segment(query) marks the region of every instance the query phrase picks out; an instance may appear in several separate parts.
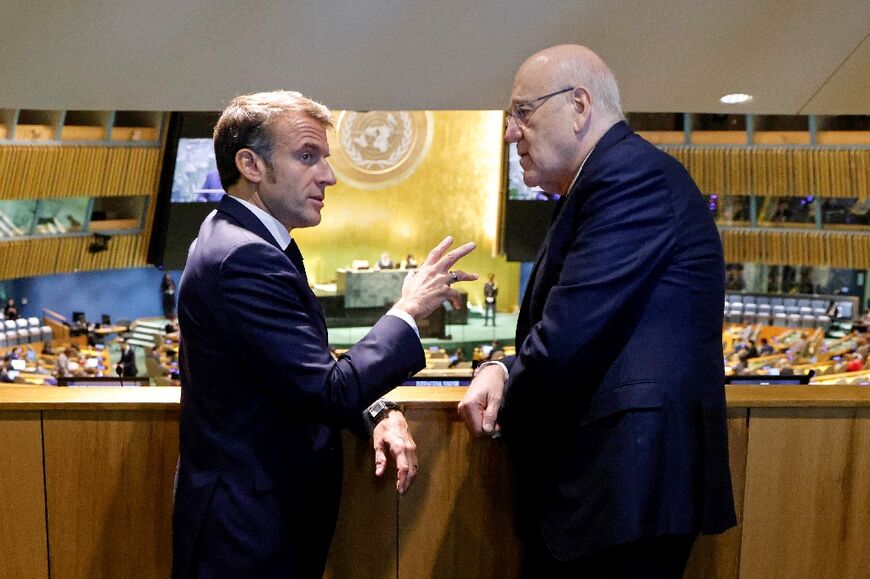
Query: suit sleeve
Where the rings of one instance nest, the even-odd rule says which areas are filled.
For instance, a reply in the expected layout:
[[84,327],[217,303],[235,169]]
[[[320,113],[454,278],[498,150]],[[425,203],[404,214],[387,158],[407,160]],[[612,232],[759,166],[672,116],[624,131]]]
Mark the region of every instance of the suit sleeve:
[[383,316],[365,337],[337,361],[332,359],[321,330],[319,313],[300,292],[307,291],[300,274],[288,265],[286,257],[275,248],[256,243],[247,243],[237,247],[222,261],[219,278],[219,292],[235,332],[244,343],[246,352],[256,357],[258,374],[277,399],[314,418],[347,426],[359,426],[361,410],[426,365],[420,340],[407,323],[393,316]]
[[628,338],[634,322],[642,311],[645,291],[671,258],[675,243],[673,211],[666,178],[662,172],[641,161],[601,170],[592,175],[581,193],[587,197],[576,218],[577,225],[557,281],[546,298],[541,321],[533,326],[510,364],[510,379],[505,406],[520,405],[532,395],[547,404],[569,403],[578,393],[568,390],[578,382],[564,377],[582,375],[590,385],[597,384]]

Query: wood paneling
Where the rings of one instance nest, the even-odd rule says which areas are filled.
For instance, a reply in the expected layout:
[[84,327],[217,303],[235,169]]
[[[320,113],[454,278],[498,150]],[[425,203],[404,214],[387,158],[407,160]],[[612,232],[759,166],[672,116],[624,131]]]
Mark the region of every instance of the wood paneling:
[[325,577],[332,579],[342,579],[350,577],[357,579],[395,579],[397,575],[398,516],[397,509],[399,498],[395,488],[396,474],[391,464],[381,478],[374,476],[374,453],[369,440],[363,440],[345,431],[344,436],[344,476],[339,520],[331,549]]
[[[170,500],[177,450],[178,388],[0,388],[0,577],[46,577],[49,562],[53,579],[134,577],[147,579],[167,577],[170,563]],[[699,538],[689,563],[686,578],[866,578],[870,562],[870,389],[855,386],[807,387],[728,386],[730,460],[739,526],[719,536]],[[454,410],[463,388],[402,388],[390,396],[405,403],[408,420],[418,446],[420,474],[407,495],[398,500],[392,466],[381,480],[375,479],[371,443],[346,433],[344,491],[339,523],[327,570],[329,579],[411,577],[516,578],[521,551],[513,534],[509,464],[501,441],[469,437]],[[49,548],[47,553],[39,413],[43,415]]]
[[[678,159],[687,168],[704,194],[778,196],[856,197],[862,199],[870,198],[870,188],[866,169],[870,160],[870,150],[865,148],[843,147],[825,149],[809,147],[730,146],[712,147],[661,144],[661,148]],[[745,142],[746,133],[708,132],[694,132],[691,137],[694,143],[702,143],[710,135],[719,142],[733,143],[719,140],[729,135]],[[764,133],[759,133],[759,139],[764,140]]]
[[0,199],[30,199],[143,195],[155,195],[162,151],[159,146],[116,147],[101,145],[16,145],[0,145]]
[[720,231],[727,263],[737,261],[770,264],[780,264],[822,266],[865,269],[870,268],[870,236],[862,232],[853,233],[825,230],[791,231],[780,231],[765,229],[743,228],[729,228]]
[[399,504],[399,576],[411,578],[455,578],[518,577],[520,551],[513,530],[509,472],[506,451],[501,441],[488,439],[472,439],[461,422],[454,406],[448,409],[409,409],[406,414],[412,434],[417,444],[420,470],[413,486]]
[[783,577],[820,579],[867,578],[870,567],[870,550],[866,547],[870,526],[870,469],[867,458],[870,447],[870,410],[853,408],[817,409],[764,408],[751,410],[740,575],[744,579]]
[[174,411],[52,411],[44,412],[45,461],[52,579],[84,579],[132,577],[168,577],[171,558],[171,506],[173,482],[178,452],[178,413]]
[[711,579],[729,579],[738,577],[742,526],[742,515],[745,495],[747,447],[748,439],[748,413],[746,409],[734,408],[728,411],[728,429],[729,455],[735,506],[739,525],[722,534],[713,536],[703,536],[698,539],[693,549],[685,575],[686,578]]
[[48,557],[46,535],[40,414],[36,411],[24,412],[0,411],[0,577],[20,579],[39,579],[48,577]]

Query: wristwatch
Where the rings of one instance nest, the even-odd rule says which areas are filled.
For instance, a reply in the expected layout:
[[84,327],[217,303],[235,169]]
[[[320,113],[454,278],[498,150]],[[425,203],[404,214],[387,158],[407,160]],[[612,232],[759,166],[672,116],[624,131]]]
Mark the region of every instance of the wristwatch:
[[393,409],[400,409],[399,405],[393,401],[382,399],[375,400],[376,401],[363,411],[363,417],[369,433],[372,434],[376,425],[387,415],[387,411]]

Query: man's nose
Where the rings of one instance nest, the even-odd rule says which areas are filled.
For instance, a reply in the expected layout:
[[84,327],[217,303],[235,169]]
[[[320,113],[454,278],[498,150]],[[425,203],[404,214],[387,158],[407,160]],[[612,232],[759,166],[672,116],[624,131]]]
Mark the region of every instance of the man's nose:
[[522,136],[522,132],[517,122],[510,114],[507,118],[504,136],[504,140],[508,143],[514,143],[519,141]]
[[331,186],[336,184],[337,180],[333,171],[329,163],[324,160],[323,165],[324,169],[321,177],[319,181],[324,186]]

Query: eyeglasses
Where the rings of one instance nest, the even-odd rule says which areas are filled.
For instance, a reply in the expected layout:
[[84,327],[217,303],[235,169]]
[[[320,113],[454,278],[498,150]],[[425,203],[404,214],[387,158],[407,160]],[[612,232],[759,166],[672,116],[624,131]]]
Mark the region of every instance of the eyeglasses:
[[525,126],[529,118],[535,110],[544,104],[545,101],[551,97],[575,90],[576,87],[568,87],[528,101],[515,103],[507,111],[507,116],[505,120],[506,128],[510,122],[512,117],[520,127]]

